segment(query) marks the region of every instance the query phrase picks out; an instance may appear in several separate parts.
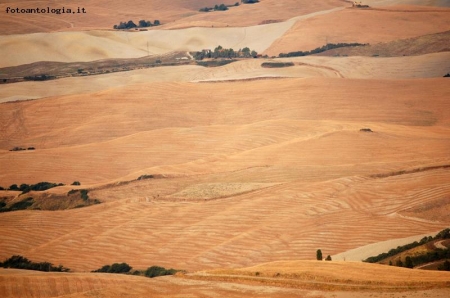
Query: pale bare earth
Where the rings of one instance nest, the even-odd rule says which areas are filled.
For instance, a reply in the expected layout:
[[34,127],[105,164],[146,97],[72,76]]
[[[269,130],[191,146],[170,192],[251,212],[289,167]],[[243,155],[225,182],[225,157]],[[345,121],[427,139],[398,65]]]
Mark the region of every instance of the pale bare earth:
[[[73,188],[90,188],[89,196],[103,203],[89,207],[55,211],[30,210],[0,213],[0,262],[14,254],[71,268],[72,273],[43,273],[0,268],[0,297],[11,297],[275,297],[449,297],[448,273],[404,269],[354,262],[449,227],[450,167],[450,85],[443,75],[450,72],[449,51],[409,57],[308,57],[246,59],[213,69],[190,65],[144,69],[93,76],[0,85],[0,187],[45,181],[66,183],[45,193],[64,196]],[[88,20],[72,16],[64,22],[33,17],[34,22],[15,27],[11,14],[1,20],[10,35],[1,35],[1,67],[45,60],[69,62],[112,58],[140,57],[147,54],[147,40],[153,54],[211,48],[219,45],[236,48],[247,46],[273,55],[294,50],[309,50],[328,42],[382,42],[450,30],[449,11],[440,1],[392,1],[396,6],[385,6],[384,1],[371,1],[377,10],[351,10],[345,1],[286,1],[285,5],[269,0],[254,5],[254,15],[248,13],[252,6],[246,4],[223,13],[200,14],[197,8],[217,4],[211,1],[151,1],[127,5],[114,1],[107,8],[120,11],[123,20],[146,18],[144,10],[161,11],[150,19],[167,17],[167,25],[139,33],[98,30],[113,17],[100,14],[106,4],[99,0],[90,10],[99,17]],[[138,270],[154,265],[187,270],[188,275],[153,279],[134,276],[93,274],[89,271],[117,262],[126,262]],[[0,196],[15,201],[40,194],[0,191]],[[317,248],[334,258],[334,262],[298,261],[314,259]],[[263,68],[262,62],[294,62],[294,66],[283,68]],[[37,148],[33,151],[8,151],[15,146]],[[135,180],[142,174],[154,174],[155,179]],[[241,23],[227,27],[228,22],[239,19]],[[72,181],[81,181],[81,187],[71,186]],[[361,132],[360,128],[369,128],[374,132]]]

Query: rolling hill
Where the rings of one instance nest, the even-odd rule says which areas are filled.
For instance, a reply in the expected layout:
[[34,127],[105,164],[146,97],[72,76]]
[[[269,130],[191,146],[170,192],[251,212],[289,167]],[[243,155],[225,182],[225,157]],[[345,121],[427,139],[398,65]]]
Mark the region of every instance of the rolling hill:
[[[3,82],[0,86],[0,184],[5,189],[13,185],[53,182],[66,184],[43,191],[32,191],[21,195],[19,191],[0,190],[0,201],[11,207],[30,196],[34,202],[27,210],[0,212],[0,261],[19,254],[36,261],[61,264],[73,270],[69,273],[40,273],[0,269],[0,296],[5,297],[178,297],[447,297],[449,293],[448,272],[434,272],[355,262],[397,246],[449,227],[450,167],[450,87],[443,75],[450,72],[450,55],[441,32],[450,31],[449,10],[442,1],[369,1],[370,9],[352,9],[347,1],[327,0],[320,1],[264,0],[252,5],[241,5],[224,12],[200,13],[198,8],[220,4],[212,1],[149,1],[128,2],[79,1],[88,8],[88,16],[37,16],[7,15],[0,20],[1,77],[34,75],[51,69],[65,78],[45,81]],[[279,58],[263,57],[241,59],[219,67],[198,66],[188,52],[219,46],[239,49],[247,46],[269,56],[291,51],[310,50],[330,42],[370,42],[369,49],[385,48],[387,57],[355,53],[347,57],[321,56]],[[136,276],[94,274],[89,271],[117,262],[125,262],[138,270],[154,265],[187,270],[187,274],[151,279]],[[164,25],[145,31],[115,31],[109,28],[120,20],[160,19]],[[120,63],[136,65],[109,73],[95,72],[99,65]],[[420,43],[420,50],[403,57],[398,47]],[[312,261],[318,248],[336,261],[328,262]],[[94,203],[81,206],[82,194],[71,189],[86,189]],[[289,68],[265,68],[262,63],[289,63]],[[19,5],[44,5],[42,1],[23,1]],[[163,60],[150,68],[143,64],[146,60]],[[14,4],[2,0],[0,11]],[[185,66],[170,62],[184,57]],[[16,147],[35,150],[11,150]]]

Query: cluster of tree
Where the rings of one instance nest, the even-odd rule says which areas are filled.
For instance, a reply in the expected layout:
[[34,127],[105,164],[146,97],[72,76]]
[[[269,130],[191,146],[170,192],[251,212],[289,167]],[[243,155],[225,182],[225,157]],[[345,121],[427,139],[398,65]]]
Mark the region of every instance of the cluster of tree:
[[165,269],[164,267],[156,266],[151,266],[145,271],[144,275],[147,277],[151,278],[159,276],[173,275],[180,271],[170,268],[172,269]]
[[57,267],[53,266],[53,264],[48,262],[33,262],[22,256],[18,255],[14,255],[8,259],[3,262],[0,262],[0,267],[7,268],[11,268],[42,271],[48,272],[52,271],[57,272],[68,272],[70,269],[60,265]]
[[[80,193],[80,196],[82,200],[86,202],[90,200],[90,198],[88,194],[89,192],[89,190],[85,189],[81,189],[75,190],[77,189],[71,189],[67,194],[68,196],[75,193]],[[95,198],[94,203],[98,203],[100,202],[96,199]]]
[[96,270],[91,271],[93,272],[104,273],[127,274],[139,275],[143,275],[147,277],[152,278],[160,276],[173,275],[181,271],[174,269],[165,269],[164,267],[156,266],[152,266],[143,271],[137,270],[131,272],[132,268],[129,264],[125,263],[115,263],[111,265],[106,265]]
[[126,263],[114,263],[111,265],[106,265],[100,268],[100,269],[94,270],[91,272],[107,273],[124,274],[129,273],[132,268],[131,266]]
[[[450,249],[436,249],[436,250],[423,253],[419,255],[413,256],[406,256],[404,264],[400,258],[396,261],[395,265],[399,267],[413,268],[420,265],[438,261],[442,260],[446,260],[448,263],[448,259],[450,259]],[[389,265],[393,265],[392,261],[390,261]],[[445,263],[441,266],[445,267]],[[441,270],[445,270],[444,268]]]
[[[323,257],[321,249],[318,249],[316,252],[316,259],[322,261],[323,259]],[[331,261],[332,259],[330,255],[329,255],[324,259],[327,261]]]
[[29,197],[25,199],[14,203],[11,206],[7,207],[5,206],[7,206],[6,202],[2,201],[0,203],[0,212],[8,212],[12,211],[25,210],[27,209],[34,204],[33,198]]
[[280,52],[279,57],[283,58],[286,57],[295,57],[311,55],[320,53],[329,50],[337,48],[345,47],[349,47],[364,46],[368,44],[352,43],[342,43],[334,44],[330,43],[312,50],[310,51],[298,51],[286,53],[281,53]]
[[8,189],[8,190],[17,191],[22,191],[22,194],[27,193],[30,191],[43,191],[52,188],[60,186],[62,186],[65,184],[59,183],[40,182],[36,184],[22,184],[19,186],[16,184],[11,185]]
[[43,74],[41,75],[30,76],[26,76],[25,75],[24,80],[35,81],[44,81],[49,80],[56,79],[56,76],[49,75]]
[[22,147],[15,147],[9,150],[10,151],[20,151],[31,150],[35,150],[35,147],[30,147],[26,148]]
[[447,260],[437,268],[439,269],[437,270],[450,271],[450,261],[448,260]]
[[445,229],[440,232],[434,237],[430,236],[424,237],[418,242],[417,241],[402,246],[398,246],[397,248],[389,250],[389,252],[379,254],[379,255],[367,258],[364,262],[372,263],[376,263],[381,261],[389,257],[391,257],[408,250],[425,244],[432,241],[437,240],[446,239],[450,239],[450,229]]
[[151,179],[155,177],[152,175],[145,174],[140,176],[139,176],[137,180],[140,180]]
[[129,22],[120,22],[119,25],[115,25],[114,24],[113,29],[123,29],[142,28],[154,26],[158,26],[162,24],[160,22],[159,20],[155,20],[153,24],[149,21],[144,20],[140,20],[137,25],[131,20],[127,21]]
[[213,51],[207,50],[200,51],[194,53],[194,58],[197,60],[201,60],[205,58],[230,58],[228,59],[237,58],[249,58],[251,57],[256,58],[257,56],[257,52],[246,47],[237,51],[233,50],[232,48],[228,49],[226,49],[219,45],[219,46],[214,49]]
[[239,6],[239,3],[237,2],[233,5],[227,5],[223,4],[217,5],[217,4],[213,7],[205,7],[198,10],[201,12],[220,11],[225,11],[229,9],[229,7],[238,6]]

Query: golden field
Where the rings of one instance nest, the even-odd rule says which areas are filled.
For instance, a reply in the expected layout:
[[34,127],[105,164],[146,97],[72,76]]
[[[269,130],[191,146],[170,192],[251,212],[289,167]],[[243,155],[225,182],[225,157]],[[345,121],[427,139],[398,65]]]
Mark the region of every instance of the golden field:
[[[404,244],[449,227],[450,185],[450,88],[445,74],[450,72],[450,57],[444,41],[439,42],[440,51],[407,56],[334,56],[326,53],[302,57],[243,59],[223,66],[206,68],[198,65],[168,66],[36,82],[0,83],[0,186],[46,181],[67,184],[42,192],[0,191],[0,197],[11,203],[32,196],[44,207],[75,189],[89,189],[89,195],[102,203],[84,208],[55,210],[28,210],[0,213],[0,261],[18,253],[32,260],[70,267],[71,273],[47,273],[9,269],[0,269],[0,297],[325,297],[447,297],[449,293],[449,273],[408,269],[354,262]],[[448,31],[450,10],[442,1],[367,1],[371,9],[353,9],[346,1],[264,1],[251,5],[241,5],[224,12],[198,13],[199,8],[217,4],[213,1],[151,1],[126,5],[118,2],[80,2],[98,16],[89,20],[74,16],[56,19],[33,16],[28,23],[17,25],[21,19],[11,14],[0,21],[1,68],[43,61],[76,62],[160,55],[200,50],[220,45],[237,49],[247,46],[269,56],[291,51],[310,50],[329,42],[355,42],[396,46],[390,42]],[[186,274],[153,279],[128,275],[93,274],[89,272],[114,262],[126,262],[138,270],[154,265],[186,270]],[[114,31],[109,28],[120,20],[163,19],[163,26],[140,32]],[[293,66],[284,68],[263,68],[262,62],[293,62]],[[336,259],[331,262],[314,261],[317,248]],[[33,151],[9,151],[15,147],[36,147]],[[136,180],[143,174],[154,175],[152,179]],[[28,5],[44,5],[42,1],[29,1]],[[1,10],[12,3],[1,1]],[[107,11],[121,11],[116,17]],[[81,186],[69,185],[80,180]],[[359,131],[369,127],[373,132]]]

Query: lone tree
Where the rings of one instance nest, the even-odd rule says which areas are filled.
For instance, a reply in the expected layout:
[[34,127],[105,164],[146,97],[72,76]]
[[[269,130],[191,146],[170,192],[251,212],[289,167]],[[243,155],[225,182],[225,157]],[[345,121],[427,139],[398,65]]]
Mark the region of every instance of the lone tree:
[[332,261],[332,259],[330,255],[328,255],[325,260],[328,261]]
[[317,260],[321,260],[320,261],[323,259],[322,252],[319,248],[316,253],[316,256]]

